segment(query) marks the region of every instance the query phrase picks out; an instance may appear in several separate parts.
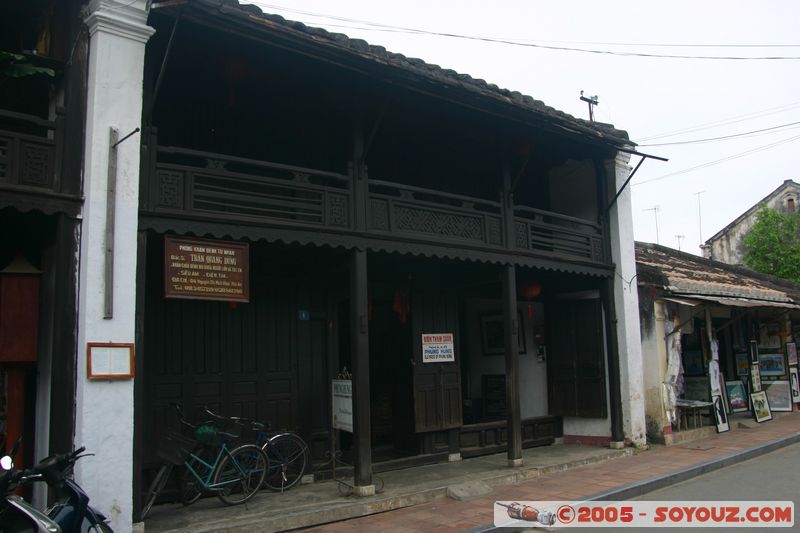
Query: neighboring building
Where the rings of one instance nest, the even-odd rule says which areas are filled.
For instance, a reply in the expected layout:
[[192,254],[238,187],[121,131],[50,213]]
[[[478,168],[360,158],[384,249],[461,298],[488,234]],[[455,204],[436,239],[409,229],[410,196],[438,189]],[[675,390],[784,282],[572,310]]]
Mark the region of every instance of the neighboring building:
[[[747,387],[749,379],[748,360],[751,344],[756,344],[761,354],[785,354],[787,343],[795,342],[800,334],[793,326],[800,317],[800,285],[744,268],[710,260],[659,245],[637,242],[636,249],[648,437],[652,440],[671,443],[675,437],[675,398],[711,401],[709,362],[712,358],[711,338],[718,344],[719,371],[726,383],[740,382]],[[785,374],[761,377],[766,387],[772,379],[789,380],[789,367],[784,365]]]
[[[69,173],[48,172],[48,184],[0,184],[16,194],[2,213],[15,228],[34,229],[26,217],[54,217],[55,234],[3,241],[5,259],[20,251],[46,275],[40,311],[51,325],[39,329],[39,396],[50,400],[36,402],[38,435],[50,433],[51,451],[84,444],[96,456],[78,463],[75,476],[119,533],[129,532],[156,466],[159,437],[176,423],[172,402],[194,417],[207,405],[215,411],[265,420],[298,431],[312,448],[312,473],[325,475],[332,441],[355,465],[356,494],[372,493],[372,467],[398,468],[506,450],[510,466],[521,465],[521,448],[564,441],[646,444],[637,293],[625,281],[636,277],[629,187],[609,206],[628,176],[632,144],[623,130],[571,117],[531,98],[367,43],[288,21],[230,0],[92,0],[81,12],[86,31],[74,30],[60,50],[65,72],[74,72],[75,93],[51,87],[33,127],[49,131],[62,93],[71,95],[65,113],[77,113],[68,143],[47,132],[38,135],[56,146],[44,161],[70,160]],[[353,433],[333,429],[331,380],[346,369],[353,373]],[[40,28],[30,13],[10,12],[8,20]],[[88,350],[100,348],[110,365],[88,364]],[[35,5],[43,10],[61,3],[41,0]],[[13,133],[22,145],[30,132]],[[34,454],[47,455],[47,441]],[[55,254],[43,252],[56,241]]]
[[756,221],[759,208],[763,205],[783,213],[797,212],[800,207],[800,185],[792,180],[786,180],[776,189],[706,241],[701,247],[704,257],[733,265],[743,265],[744,249],[744,238]]

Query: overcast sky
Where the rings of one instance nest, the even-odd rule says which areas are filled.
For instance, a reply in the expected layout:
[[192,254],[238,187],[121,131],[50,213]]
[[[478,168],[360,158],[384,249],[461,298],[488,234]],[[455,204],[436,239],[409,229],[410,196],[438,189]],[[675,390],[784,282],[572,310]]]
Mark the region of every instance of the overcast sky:
[[[594,118],[627,131],[643,152],[670,158],[668,163],[646,160],[633,179],[633,212],[636,239],[699,253],[699,245],[789,178],[800,182],[800,59],[686,59],[602,54],[541,48],[548,46],[658,55],[800,58],[800,0],[662,1],[498,0],[494,2],[411,0],[391,2],[352,0],[239,0],[257,5],[264,11],[364,40],[410,57],[416,57],[531,96],[576,117],[588,118],[587,105],[579,100],[580,91],[599,98]],[[400,28],[512,41],[539,46],[525,46],[404,31]],[[646,146],[655,143],[694,141],[769,129],[773,129],[726,140],[664,146]]]

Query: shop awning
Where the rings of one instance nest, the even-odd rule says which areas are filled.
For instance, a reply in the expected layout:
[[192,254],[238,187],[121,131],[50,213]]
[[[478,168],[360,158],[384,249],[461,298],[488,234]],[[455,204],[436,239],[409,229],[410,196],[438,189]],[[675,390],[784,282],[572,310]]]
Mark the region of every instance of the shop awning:
[[662,299],[676,302],[685,305],[693,306],[703,302],[693,302],[693,300],[710,301],[724,306],[750,308],[775,308],[800,309],[800,305],[787,301],[783,302],[768,300],[760,300],[744,298],[702,295],[692,294],[685,297],[681,296],[677,297],[667,297]]

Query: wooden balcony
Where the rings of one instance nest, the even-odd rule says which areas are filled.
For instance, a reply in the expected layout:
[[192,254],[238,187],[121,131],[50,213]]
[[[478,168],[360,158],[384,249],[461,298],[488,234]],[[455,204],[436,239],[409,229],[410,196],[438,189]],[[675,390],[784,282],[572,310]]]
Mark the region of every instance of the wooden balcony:
[[0,186],[37,191],[60,192],[60,183],[58,170],[60,161],[59,140],[61,117],[56,121],[48,121],[35,116],[10,111],[0,110]]
[[[500,202],[368,178],[362,193],[356,193],[356,183],[350,175],[179,148],[165,147],[151,143],[143,180],[141,213],[145,219],[183,219],[183,225],[152,224],[153,229],[198,232],[187,221],[201,221],[208,229],[216,222],[257,228],[240,236],[255,236],[258,228],[270,228],[268,238],[281,230],[291,232],[294,240],[339,245],[367,245],[376,242],[398,245],[374,245],[374,249],[417,252],[416,247],[436,256],[436,249],[448,249],[448,256],[459,257],[458,250],[468,250],[496,258],[510,255],[545,258],[552,262],[573,262],[605,268],[609,266],[604,254],[603,229],[598,223],[551,212],[520,206],[514,206],[513,235],[507,237],[504,225],[504,209]],[[363,210],[363,224],[359,227],[359,209]]]

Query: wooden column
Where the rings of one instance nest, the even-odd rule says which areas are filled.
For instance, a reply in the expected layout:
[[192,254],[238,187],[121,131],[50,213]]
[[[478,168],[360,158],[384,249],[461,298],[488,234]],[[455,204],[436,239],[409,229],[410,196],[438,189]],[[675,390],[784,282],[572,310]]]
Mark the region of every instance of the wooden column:
[[369,334],[367,280],[367,258],[365,250],[356,249],[351,252],[350,261],[351,360],[353,367],[353,396],[354,448],[354,474],[355,494],[365,496],[373,495],[375,488],[372,484],[370,408],[369,357]]
[[135,344],[136,348],[135,367],[136,379],[134,383],[134,435],[133,450],[134,460],[133,483],[133,507],[134,521],[141,521],[142,493],[147,488],[143,486],[142,469],[144,455],[143,450],[144,412],[144,393],[145,389],[144,356],[146,354],[144,337],[146,292],[148,232],[140,230],[137,235],[137,262],[136,281],[137,285],[135,319]]
[[509,466],[522,466],[521,426],[519,384],[519,362],[518,337],[520,333],[516,301],[516,270],[514,265],[505,265],[503,273],[503,299],[505,342],[506,403],[507,409],[507,454]]
[[[624,436],[619,345],[617,330],[617,319],[614,295],[614,284],[619,282],[616,276],[605,279],[601,283],[601,301],[603,309],[606,346],[606,359],[608,370],[608,385],[610,400],[610,417],[612,438],[612,442],[624,442]],[[601,226],[603,233],[603,255],[605,260],[609,261],[612,256],[610,219],[606,210],[609,200],[609,194],[614,194],[613,190],[609,190],[609,181],[605,166],[601,161],[595,160],[595,170],[597,175],[598,203],[598,222]]]

